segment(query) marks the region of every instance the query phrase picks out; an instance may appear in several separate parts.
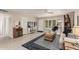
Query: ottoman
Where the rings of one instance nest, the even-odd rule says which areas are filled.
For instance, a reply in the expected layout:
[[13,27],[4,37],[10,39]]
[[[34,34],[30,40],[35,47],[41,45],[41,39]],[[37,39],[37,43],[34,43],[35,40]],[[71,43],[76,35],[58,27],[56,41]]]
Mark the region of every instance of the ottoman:
[[54,40],[56,35],[55,32],[46,32],[44,36],[44,40],[51,41],[49,42],[53,42],[53,40]]

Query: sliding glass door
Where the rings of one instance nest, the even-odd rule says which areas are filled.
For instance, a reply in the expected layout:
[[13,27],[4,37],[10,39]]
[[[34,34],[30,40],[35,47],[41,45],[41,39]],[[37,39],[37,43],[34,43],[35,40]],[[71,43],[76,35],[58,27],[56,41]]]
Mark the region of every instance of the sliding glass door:
[[45,20],[45,28],[48,28],[48,20]]
[[45,24],[45,28],[44,26],[45,30],[51,30],[55,25],[56,27],[57,22],[56,24],[56,20],[45,20],[44,22]]

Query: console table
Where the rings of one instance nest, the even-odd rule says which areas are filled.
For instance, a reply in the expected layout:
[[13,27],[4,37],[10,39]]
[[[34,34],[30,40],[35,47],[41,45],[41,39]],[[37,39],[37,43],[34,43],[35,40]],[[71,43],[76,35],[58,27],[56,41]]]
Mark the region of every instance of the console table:
[[18,37],[23,36],[23,28],[19,27],[20,28],[13,28],[13,38],[17,38]]

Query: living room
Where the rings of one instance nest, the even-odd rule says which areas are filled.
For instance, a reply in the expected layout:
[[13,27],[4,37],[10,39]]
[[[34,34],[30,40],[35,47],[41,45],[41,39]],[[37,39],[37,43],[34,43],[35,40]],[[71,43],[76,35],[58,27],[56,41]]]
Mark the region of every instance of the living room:
[[[1,23],[0,28],[1,26],[0,31],[0,49],[14,49],[16,50],[21,49],[28,50],[26,49],[35,50],[59,50],[63,49],[62,50],[66,49],[68,50],[75,49],[79,49],[78,46],[78,40],[79,42],[78,38],[79,40],[78,35],[79,35],[78,32],[79,31],[78,27],[79,23],[78,25],[79,20],[78,22],[79,18],[79,10],[73,9],[3,9],[5,10],[1,9],[0,12],[1,12],[0,15],[1,22],[0,25]],[[67,21],[70,21],[66,23],[69,24],[70,24],[70,28],[73,30],[69,33],[63,33],[63,32],[65,29],[65,19],[67,19]],[[50,38],[46,39],[48,40],[43,40],[46,38],[44,37],[46,34],[47,38],[48,36],[52,36],[50,37],[54,39],[51,39],[54,41],[50,42]],[[53,29],[56,26],[59,28],[55,31],[53,31]],[[52,34],[53,32],[57,35],[54,36],[56,36],[55,38],[51,37],[54,35]],[[66,38],[65,34],[69,34],[68,35]],[[65,18],[65,17],[69,17],[70,18]],[[32,43],[29,42],[31,41]],[[64,48],[63,46],[64,44]]]

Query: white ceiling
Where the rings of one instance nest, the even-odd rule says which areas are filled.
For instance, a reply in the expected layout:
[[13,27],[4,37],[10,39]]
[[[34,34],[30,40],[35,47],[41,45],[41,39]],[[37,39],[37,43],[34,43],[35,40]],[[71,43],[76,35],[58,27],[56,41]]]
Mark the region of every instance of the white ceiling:
[[51,16],[60,15],[70,12],[75,11],[72,9],[5,9],[9,12],[13,12],[26,15],[35,16],[40,17]]

